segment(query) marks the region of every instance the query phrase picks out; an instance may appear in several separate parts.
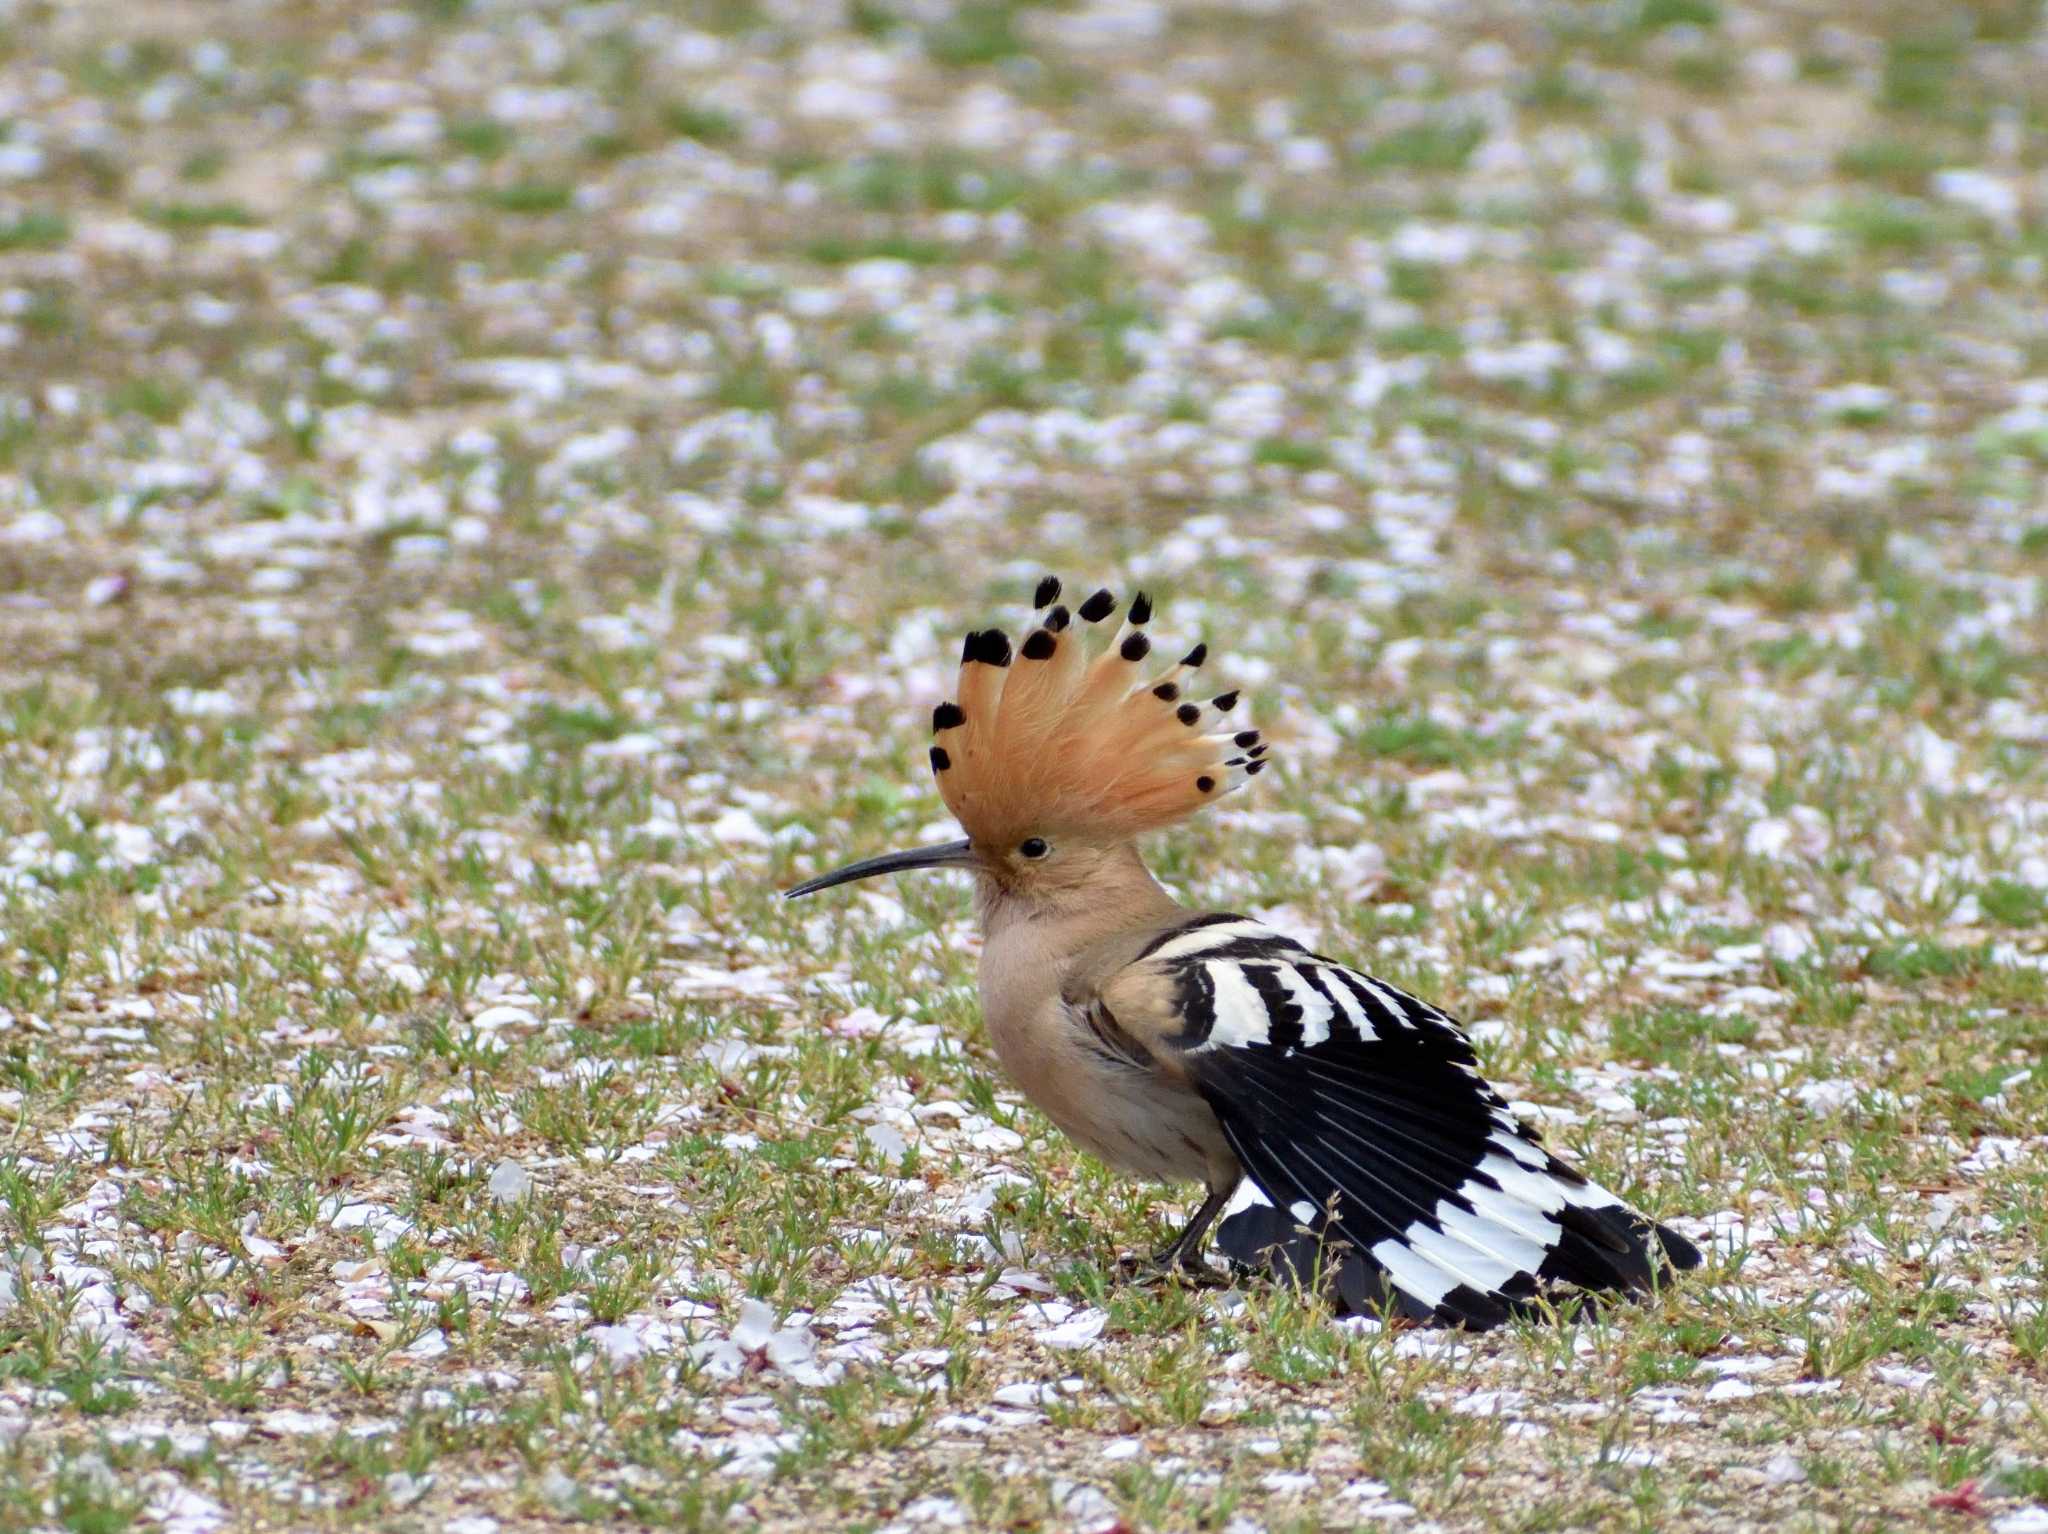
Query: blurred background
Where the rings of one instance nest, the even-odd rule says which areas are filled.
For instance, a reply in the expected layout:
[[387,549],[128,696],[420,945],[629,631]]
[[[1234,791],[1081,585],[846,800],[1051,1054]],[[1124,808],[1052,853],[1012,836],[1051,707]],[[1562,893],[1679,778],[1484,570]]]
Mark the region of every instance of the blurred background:
[[1393,587],[1615,566],[1627,545],[1681,550],[1692,575],[1790,614],[1828,603],[1900,531],[1959,525],[2001,550],[2041,535],[2042,53],[2037,6],[1725,6],[1706,0],[1544,5],[788,4],[43,5],[8,5],[0,169],[8,376],[1,579],[12,592],[78,592],[103,571],[253,638],[294,623],[302,588],[450,594],[516,576],[647,582],[715,547],[800,581],[813,554],[900,571],[937,537],[979,560],[1093,532],[1174,572],[1209,563],[1256,530],[1289,548],[1377,554]]

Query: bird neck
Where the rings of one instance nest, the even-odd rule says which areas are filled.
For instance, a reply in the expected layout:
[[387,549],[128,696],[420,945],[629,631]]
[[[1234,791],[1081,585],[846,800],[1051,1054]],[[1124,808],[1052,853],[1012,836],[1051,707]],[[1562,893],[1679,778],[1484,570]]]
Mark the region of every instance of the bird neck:
[[1042,953],[1069,954],[1120,932],[1158,924],[1178,910],[1178,904],[1153,877],[1133,844],[1128,843],[1101,851],[1080,878],[1022,893],[1004,888],[985,876],[977,879],[977,902],[986,951],[1026,949]]
[[[977,898],[984,941],[978,970],[983,1012],[991,1039],[1006,1062],[1030,1061],[1043,1043],[1034,1032],[1059,994],[1070,967],[1090,949],[1123,933],[1168,925],[1180,907],[1149,873],[1133,846],[1104,850],[1082,876],[1056,887],[1042,887],[1027,894],[1003,889],[987,876],[977,877]],[[1013,1071],[1033,1068],[1012,1062]]]

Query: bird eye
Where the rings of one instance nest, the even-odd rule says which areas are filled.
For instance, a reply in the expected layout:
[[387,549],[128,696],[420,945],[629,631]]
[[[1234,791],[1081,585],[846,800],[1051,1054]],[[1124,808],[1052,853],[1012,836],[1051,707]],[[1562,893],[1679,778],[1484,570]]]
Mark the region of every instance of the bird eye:
[[1047,841],[1036,836],[1023,841],[1018,848],[1020,855],[1027,859],[1041,859],[1048,855],[1051,849]]

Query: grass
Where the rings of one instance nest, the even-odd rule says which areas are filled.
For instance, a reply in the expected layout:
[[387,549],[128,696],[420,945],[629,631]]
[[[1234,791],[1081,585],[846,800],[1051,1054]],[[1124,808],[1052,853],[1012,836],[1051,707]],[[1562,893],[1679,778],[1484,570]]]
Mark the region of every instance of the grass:
[[[214,39],[208,17],[97,5],[83,26],[28,8],[0,75],[52,128],[0,127],[0,578],[0,1528],[523,1526],[1660,1529],[1973,1527],[2048,1498],[2043,1271],[2048,844],[2043,839],[2045,359],[2012,320],[2039,304],[2039,210],[1979,217],[1965,169],[2024,186],[2044,172],[2022,6],[1943,31],[1842,3],[1782,16],[1693,0],[1434,15],[1389,33],[1321,4],[1253,29],[1214,7],[1123,18],[1042,5],[485,9],[433,0],[377,21],[279,11]],[[1710,1265],[1657,1300],[1471,1338],[1359,1325],[1284,1287],[1130,1283],[1117,1259],[1156,1247],[1193,1192],[1129,1186],[1079,1154],[1007,1084],[980,1027],[969,893],[942,876],[785,905],[775,891],[825,864],[943,834],[922,732],[964,628],[1015,616],[1041,571],[1153,591],[1162,636],[1205,639],[1277,752],[1253,791],[1148,849],[1188,901],[1263,912],[1469,1018],[1488,1071],[1562,1152],[1711,1246]]]

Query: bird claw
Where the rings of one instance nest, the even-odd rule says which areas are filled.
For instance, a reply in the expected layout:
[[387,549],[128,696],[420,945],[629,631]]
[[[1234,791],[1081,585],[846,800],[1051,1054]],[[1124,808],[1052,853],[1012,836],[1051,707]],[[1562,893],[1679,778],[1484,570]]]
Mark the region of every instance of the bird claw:
[[1193,1284],[1211,1286],[1225,1282],[1199,1255],[1187,1252],[1176,1253],[1170,1248],[1145,1258],[1134,1254],[1121,1257],[1117,1264],[1119,1278],[1126,1282],[1136,1282],[1178,1280]]

